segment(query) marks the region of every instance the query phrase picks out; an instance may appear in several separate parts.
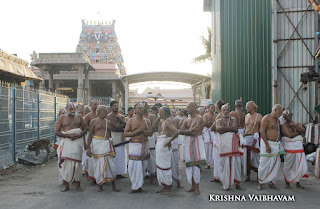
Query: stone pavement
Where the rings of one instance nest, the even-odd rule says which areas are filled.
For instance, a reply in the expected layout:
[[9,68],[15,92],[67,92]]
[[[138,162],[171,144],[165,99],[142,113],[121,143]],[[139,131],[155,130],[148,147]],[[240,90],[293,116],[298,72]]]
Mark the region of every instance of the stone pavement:
[[[278,191],[272,190],[267,187],[262,191],[256,191],[257,182],[242,182],[241,185],[247,190],[243,191],[236,191],[233,186],[230,191],[223,191],[222,186],[217,183],[210,182],[212,175],[212,168],[209,170],[202,169],[200,188],[201,193],[198,197],[184,191],[190,187],[186,180],[185,171],[182,162],[182,183],[186,188],[177,190],[175,182],[171,194],[167,195],[160,195],[155,192],[161,187],[150,185],[148,178],[146,180],[143,188],[149,191],[145,194],[128,194],[131,184],[129,178],[117,180],[117,187],[122,190],[117,193],[112,191],[110,184],[104,186],[104,191],[98,194],[96,185],[90,185],[89,181],[82,180],[83,192],[76,192],[74,183],[71,186],[71,190],[64,193],[60,192],[62,187],[58,180],[58,174],[56,158],[44,165],[31,167],[23,166],[18,166],[4,171],[0,171],[0,209],[15,208],[28,208],[33,209],[52,208],[56,209],[71,208],[87,209],[94,208],[130,208],[134,209],[147,208],[157,209],[158,208],[218,208],[253,208],[257,209],[268,208],[319,208],[320,202],[320,179],[315,179],[313,175],[307,179],[302,180],[301,183],[307,189],[303,190],[299,190],[292,184],[292,190],[288,190],[284,189],[284,184],[282,170],[279,174],[276,184],[281,188]],[[295,195],[295,202],[253,202],[249,201],[248,194],[276,194]],[[246,195],[247,202],[209,202],[209,194],[237,194]],[[253,179],[257,178],[255,173],[250,176]]]

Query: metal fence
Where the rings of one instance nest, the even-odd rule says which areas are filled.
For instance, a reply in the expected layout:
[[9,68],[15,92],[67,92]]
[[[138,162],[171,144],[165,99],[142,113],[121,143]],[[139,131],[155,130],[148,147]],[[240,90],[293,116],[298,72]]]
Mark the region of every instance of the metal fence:
[[58,116],[58,112],[60,108],[64,108],[68,102],[68,97],[47,92],[39,92],[32,90],[26,90],[21,87],[8,84],[1,84],[0,87],[0,169],[4,169],[8,166],[17,162],[17,159],[21,157],[25,154],[25,149],[26,145],[30,145],[35,141],[41,139],[49,139],[53,144],[55,141],[54,124]]

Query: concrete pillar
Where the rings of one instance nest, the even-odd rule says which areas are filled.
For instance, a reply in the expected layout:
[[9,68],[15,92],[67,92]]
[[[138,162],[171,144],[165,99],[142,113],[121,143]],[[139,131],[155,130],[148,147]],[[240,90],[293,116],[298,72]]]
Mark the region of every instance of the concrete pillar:
[[116,86],[116,81],[112,81],[112,99],[117,100],[116,95],[116,89],[117,91]]
[[203,80],[202,85],[202,99],[206,99],[206,94],[205,83]]
[[89,104],[89,71],[86,70],[85,73],[84,87],[85,89],[85,97],[84,102],[85,104]]
[[83,103],[83,92],[84,94],[83,89],[83,70],[84,70],[83,68],[79,68],[78,71],[78,81],[77,96],[77,100],[79,103]]
[[52,92],[54,92],[53,83],[53,74],[50,70],[48,73],[49,73],[49,90]]
[[129,100],[129,89],[128,82],[129,81],[125,80],[125,111],[126,115],[128,113],[127,110],[128,112]]
[[45,90],[45,82],[44,69],[40,69],[40,76],[44,79],[42,80],[44,81],[40,82],[39,86],[40,90]]
[[192,86],[193,92],[193,101],[196,102],[196,86],[194,85]]

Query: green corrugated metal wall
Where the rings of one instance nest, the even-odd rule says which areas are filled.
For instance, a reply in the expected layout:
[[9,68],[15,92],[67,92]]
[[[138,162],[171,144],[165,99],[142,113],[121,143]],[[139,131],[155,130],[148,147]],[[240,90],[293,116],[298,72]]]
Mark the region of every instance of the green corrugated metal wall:
[[244,104],[250,100],[255,101],[259,107],[258,112],[262,114],[270,113],[272,102],[272,61],[271,54],[272,50],[271,21],[271,0],[223,0],[221,3],[221,88],[221,95],[223,99],[231,104],[233,109],[234,101],[242,97]]

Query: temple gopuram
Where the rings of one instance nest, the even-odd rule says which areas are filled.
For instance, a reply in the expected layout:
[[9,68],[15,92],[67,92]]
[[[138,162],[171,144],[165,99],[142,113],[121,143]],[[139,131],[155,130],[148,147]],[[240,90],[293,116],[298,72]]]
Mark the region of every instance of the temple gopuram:
[[76,53],[83,53],[87,55],[90,59],[92,64],[99,63],[109,63],[116,64],[121,74],[122,75],[126,75],[123,58],[121,52],[120,48],[115,31],[115,19],[111,22],[103,21],[94,21],[93,23],[88,21],[82,20],[82,30],[80,35],[80,39],[76,49]]
[[98,99],[101,104],[108,104],[112,100],[117,100],[121,108],[124,106],[124,84],[121,78],[126,72],[123,59],[115,30],[115,21],[90,21],[82,20],[82,28],[79,41],[75,53],[40,53],[32,58],[32,71],[38,76],[44,79],[44,82],[40,84],[40,89],[45,89],[53,92],[56,91],[66,94],[70,97],[70,101],[79,103],[88,104],[91,99]]

